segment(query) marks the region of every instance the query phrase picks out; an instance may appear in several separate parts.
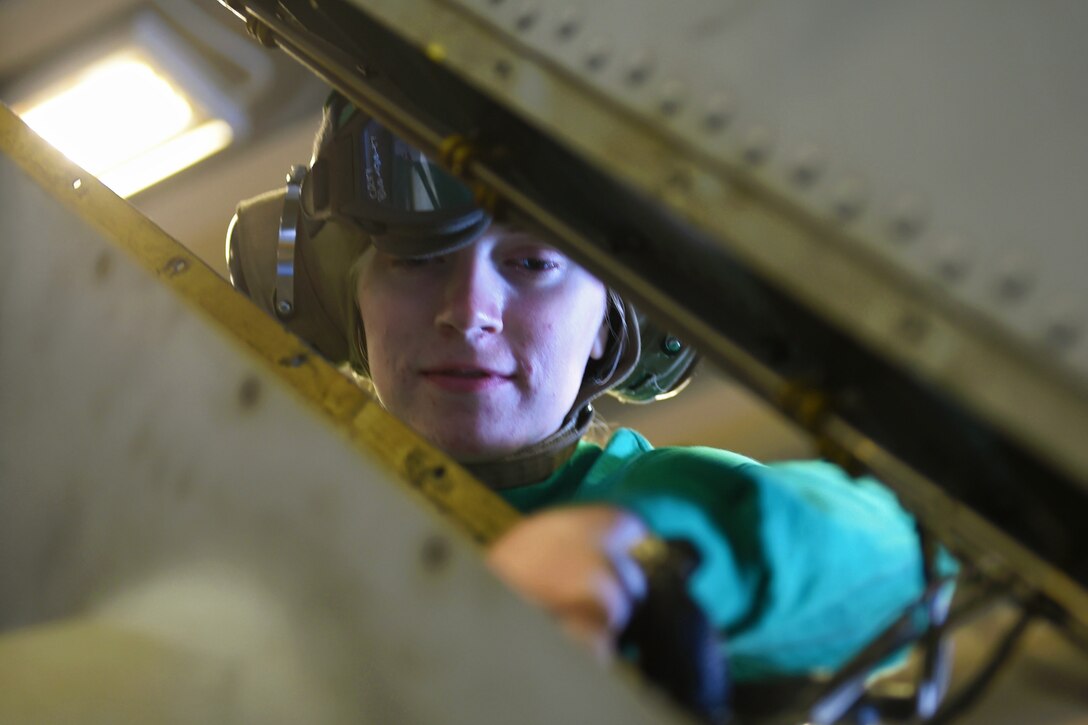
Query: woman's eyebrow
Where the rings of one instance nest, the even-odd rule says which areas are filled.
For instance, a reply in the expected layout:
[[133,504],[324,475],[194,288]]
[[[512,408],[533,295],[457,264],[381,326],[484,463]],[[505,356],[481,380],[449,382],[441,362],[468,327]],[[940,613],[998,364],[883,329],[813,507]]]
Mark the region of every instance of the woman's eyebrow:
[[558,252],[558,247],[545,235],[534,229],[526,227],[515,227],[505,226],[498,229],[497,236],[501,239],[510,239],[520,241],[530,241],[536,244],[556,249]]
[[529,235],[547,243],[546,239],[548,238],[546,231],[537,227],[519,220],[497,222],[494,226],[500,233],[509,234]]
[[495,248],[498,253],[542,255],[546,254],[567,259],[566,255],[556,247],[531,236],[520,237],[516,236],[503,239],[502,243]]

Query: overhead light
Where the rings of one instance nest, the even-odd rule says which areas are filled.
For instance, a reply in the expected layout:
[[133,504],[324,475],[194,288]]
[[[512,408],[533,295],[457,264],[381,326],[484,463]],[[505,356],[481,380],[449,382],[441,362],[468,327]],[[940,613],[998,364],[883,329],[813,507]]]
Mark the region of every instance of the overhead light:
[[231,126],[222,119],[200,119],[192,104],[175,85],[135,53],[119,53],[94,64],[70,79],[42,92],[43,99],[16,111],[31,128],[70,159],[95,176],[121,196],[128,196],[201,160],[229,145],[233,136]]
[[249,129],[241,104],[245,99],[233,99],[238,89],[228,89],[204,61],[156,14],[145,13],[136,16],[126,32],[115,34],[114,42],[99,44],[97,54],[83,50],[76,59],[65,59],[24,82],[12,102],[13,110],[39,135],[122,197],[128,197],[220,151]]

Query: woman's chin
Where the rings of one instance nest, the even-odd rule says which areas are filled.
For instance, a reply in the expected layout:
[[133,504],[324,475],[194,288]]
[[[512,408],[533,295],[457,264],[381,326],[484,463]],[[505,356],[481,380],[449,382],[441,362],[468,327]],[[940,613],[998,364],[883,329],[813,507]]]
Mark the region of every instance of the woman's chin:
[[424,435],[431,443],[459,462],[466,464],[478,463],[496,460],[512,454],[529,443],[524,442],[473,435],[465,435],[464,430],[446,434]]

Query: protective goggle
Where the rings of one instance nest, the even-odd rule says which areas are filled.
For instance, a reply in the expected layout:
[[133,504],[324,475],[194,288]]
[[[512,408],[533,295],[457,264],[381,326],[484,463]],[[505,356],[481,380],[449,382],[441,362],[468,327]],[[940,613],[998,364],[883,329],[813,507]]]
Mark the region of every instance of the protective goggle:
[[321,221],[334,218],[349,222],[363,230],[380,251],[402,257],[426,257],[450,252],[468,245],[484,231],[490,222],[490,216],[475,204],[471,191],[423,153],[396,136],[375,120],[347,105],[338,112],[345,119],[320,146],[315,161],[301,186],[301,204],[306,217]]

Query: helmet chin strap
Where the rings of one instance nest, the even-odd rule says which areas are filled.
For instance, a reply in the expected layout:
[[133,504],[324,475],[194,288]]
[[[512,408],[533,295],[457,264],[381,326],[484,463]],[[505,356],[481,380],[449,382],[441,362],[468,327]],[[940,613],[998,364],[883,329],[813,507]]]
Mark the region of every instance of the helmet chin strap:
[[571,415],[560,429],[540,442],[526,447],[508,456],[489,461],[463,464],[465,468],[492,489],[507,489],[533,484],[545,480],[569,460],[581,438],[589,428],[595,414],[591,405],[585,404],[577,414]]

